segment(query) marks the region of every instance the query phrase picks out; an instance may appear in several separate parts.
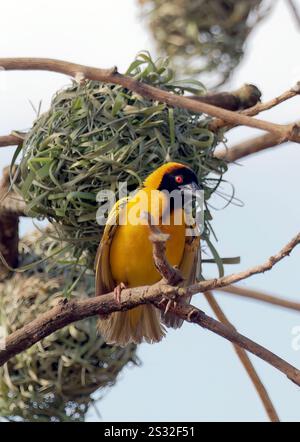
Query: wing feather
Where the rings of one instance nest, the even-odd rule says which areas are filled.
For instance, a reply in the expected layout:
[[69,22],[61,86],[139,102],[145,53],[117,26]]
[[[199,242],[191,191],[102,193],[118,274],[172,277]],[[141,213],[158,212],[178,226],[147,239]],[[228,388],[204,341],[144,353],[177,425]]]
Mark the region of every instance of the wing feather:
[[121,210],[125,207],[128,201],[128,197],[126,197],[119,200],[114,206],[110,212],[108,217],[102,237],[101,241],[98,248],[95,260],[95,269],[96,277],[95,286],[96,296],[101,295],[107,293],[111,291],[115,288],[115,282],[113,279],[111,270],[110,265],[110,249],[113,237],[118,226],[118,222],[120,215]]

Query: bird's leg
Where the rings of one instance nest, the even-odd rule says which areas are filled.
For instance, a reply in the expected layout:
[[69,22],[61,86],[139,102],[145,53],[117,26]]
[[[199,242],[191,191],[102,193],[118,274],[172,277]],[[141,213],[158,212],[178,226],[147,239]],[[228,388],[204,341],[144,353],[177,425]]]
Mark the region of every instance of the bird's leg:
[[[165,310],[163,314],[166,315],[172,306],[175,309],[177,306],[177,302],[175,300],[169,299],[168,300],[168,301],[166,305]],[[165,297],[164,301],[166,299]]]
[[[164,304],[166,301],[165,311],[164,309],[163,315],[166,315],[170,309],[171,307],[176,308],[178,304],[176,300],[171,298],[170,296],[163,295],[161,300],[159,301],[158,305]],[[163,283],[167,283],[166,282],[163,278],[162,281]]]
[[116,302],[120,303],[121,301],[121,293],[123,289],[126,289],[126,287],[125,283],[122,282],[118,284],[114,289],[114,297],[116,301]]
[[[163,303],[163,302],[167,301],[164,313],[162,314],[166,315],[170,309],[171,307],[176,308],[178,304],[176,300],[169,297],[163,296],[163,297],[159,304]],[[171,281],[164,281],[172,285],[176,285],[181,282],[183,281],[183,279],[178,267],[179,266],[175,266],[173,267],[174,269],[173,280]]]

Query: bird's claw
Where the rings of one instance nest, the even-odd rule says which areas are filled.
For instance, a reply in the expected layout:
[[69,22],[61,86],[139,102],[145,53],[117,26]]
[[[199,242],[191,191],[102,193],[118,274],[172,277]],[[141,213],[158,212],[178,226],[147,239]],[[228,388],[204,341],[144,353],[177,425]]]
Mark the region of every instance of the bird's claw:
[[126,288],[126,285],[122,282],[121,281],[114,289],[114,298],[117,303],[121,303],[121,294],[122,290]]
[[164,297],[163,297],[161,301],[160,300],[159,305],[163,303],[167,300],[167,303],[163,314],[166,315],[170,309],[171,307],[176,308],[177,306],[177,302],[174,300]]

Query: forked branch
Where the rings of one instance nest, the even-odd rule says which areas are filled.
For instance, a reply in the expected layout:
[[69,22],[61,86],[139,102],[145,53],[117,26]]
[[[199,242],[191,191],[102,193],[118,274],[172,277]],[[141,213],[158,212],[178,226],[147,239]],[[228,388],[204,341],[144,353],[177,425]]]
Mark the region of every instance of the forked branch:
[[285,140],[300,141],[300,134],[298,129],[292,125],[282,125],[268,122],[250,117],[241,113],[237,113],[186,97],[177,95],[136,80],[132,77],[123,75],[118,72],[116,67],[109,69],[102,69],[54,59],[40,58],[0,58],[0,67],[4,70],[39,70],[52,71],[68,75],[81,80],[87,79],[120,85],[143,96],[156,101],[162,102],[174,107],[183,108],[195,113],[203,113],[222,120],[231,125],[242,125],[258,129],[275,134]]
[[271,268],[278,262],[290,253],[300,240],[300,233],[278,253],[261,265],[235,275],[208,281],[204,281],[187,288],[173,286],[160,282],[152,286],[147,286],[128,289],[123,290],[121,303],[117,302],[113,293],[86,300],[69,301],[63,300],[55,307],[7,337],[4,343],[4,349],[0,351],[0,365],[2,365],[12,357],[28,348],[45,337],[71,323],[83,319],[99,314],[107,315],[115,311],[125,311],[146,303],[152,303],[165,312],[166,306],[162,299],[179,301],[170,307],[170,311],[187,321],[197,324],[205,328],[252,353],[268,363],[283,373],[296,384],[300,386],[300,371],[284,360],[268,350],[224,324],[209,317],[202,311],[190,305],[186,305],[180,302],[181,297],[207,291],[211,288],[222,287],[249,277],[254,274],[260,273]]

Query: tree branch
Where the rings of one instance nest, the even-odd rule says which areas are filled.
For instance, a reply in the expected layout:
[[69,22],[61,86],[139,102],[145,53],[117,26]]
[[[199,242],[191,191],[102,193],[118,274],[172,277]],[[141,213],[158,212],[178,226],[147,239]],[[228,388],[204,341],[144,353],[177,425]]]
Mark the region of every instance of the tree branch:
[[[74,301],[62,300],[57,306],[12,334],[5,339],[5,349],[0,351],[0,366],[7,362],[10,358],[27,349],[37,342],[54,332],[73,322],[92,316],[100,314],[107,315],[115,311],[124,311],[146,303],[152,303],[165,313],[166,305],[170,300],[179,302],[182,296],[189,296],[200,292],[204,292],[212,288],[221,287],[248,277],[254,274],[261,273],[268,270],[290,253],[295,246],[300,243],[300,234],[291,241],[276,255],[260,266],[254,267],[238,274],[199,283],[187,288],[175,287],[160,282],[154,285],[122,290],[121,304],[116,300],[113,293],[108,294],[81,301]],[[236,344],[262,359],[283,373],[296,384],[300,386],[300,371],[268,350],[229,327],[215,320],[193,306],[180,302],[171,304],[170,311],[185,320],[199,325]]]
[[[8,336],[5,341],[5,349],[0,351],[0,366],[6,363],[10,358],[27,349],[37,342],[54,332],[73,322],[87,318],[95,315],[102,314],[106,315],[116,311],[124,311],[135,307],[139,305],[151,302],[163,311],[165,311],[165,307],[161,302],[162,293],[164,297],[173,296],[175,289],[179,294],[182,289],[176,289],[170,286],[164,286],[159,283],[149,287],[142,287],[123,290],[121,304],[116,300],[113,293],[108,294],[81,301],[74,301],[62,300],[59,304],[46,313],[41,315],[37,318],[17,331]],[[291,380],[295,383],[300,386],[300,371],[296,368],[260,345],[251,340],[229,327],[211,318],[201,311],[192,306],[188,306],[181,303],[177,303],[176,307],[171,306],[170,311],[185,320],[199,325],[240,346],[262,359],[283,373]]]
[[[248,108],[254,106],[260,99],[261,93],[257,87],[253,85],[246,84],[237,90],[233,92],[211,93],[201,96],[189,96],[188,98],[201,102],[211,104],[215,106],[230,110],[235,111]],[[26,134],[13,133],[9,135],[0,136],[0,148],[3,147],[19,145],[23,141]]]
[[13,216],[19,217],[22,216],[27,216],[26,211],[26,205],[24,200],[17,193],[10,189],[10,167],[8,166],[3,169],[3,174],[2,178],[0,182],[0,215]]
[[23,142],[23,138],[21,135],[9,134],[11,135],[0,136],[0,147],[14,146],[18,145]]
[[264,273],[270,270],[279,262],[287,256],[289,256],[292,251],[300,242],[300,232],[285,246],[275,255],[270,257],[266,262],[260,265],[255,266],[244,271],[219,278],[211,280],[203,281],[191,286],[187,289],[187,295],[192,295],[198,292],[203,292],[212,290],[228,286],[235,283],[248,278],[254,275]]
[[[267,414],[272,422],[279,422],[279,417],[266,389],[256,371],[254,366],[245,350],[238,346],[239,345],[234,344],[233,346],[237,355],[249,376],[260,398],[265,409]],[[209,304],[216,316],[219,321],[236,331],[235,327],[231,323],[226,316],[214,297],[210,291],[204,294]]]
[[252,116],[254,116],[260,113],[268,110],[298,95],[299,95],[300,91],[300,81],[299,81],[291,89],[286,91],[277,97],[274,98],[267,102],[263,103],[258,103],[252,107],[248,109],[243,110],[241,113],[245,115]]
[[260,91],[255,85],[250,84],[246,84],[237,90],[233,92],[219,92],[209,93],[205,95],[201,96],[190,96],[188,97],[197,101],[204,102],[225,109],[234,111],[243,110],[255,106],[259,102],[262,95]]
[[[16,267],[18,263],[19,223],[19,216],[15,201],[11,207],[10,204],[10,200],[12,199],[12,195],[9,191],[10,183],[9,169],[8,167],[3,170],[3,176],[0,182],[0,252],[4,259],[10,267]],[[0,261],[0,281],[6,278],[9,272],[8,268]]]
[[259,301],[276,306],[277,306],[296,311],[300,311],[300,303],[275,296],[256,290],[245,288],[238,286],[230,285],[217,290],[223,292],[230,294]]
[[[276,97],[267,102],[263,103],[257,103],[252,107],[242,110],[239,114],[250,116],[255,116],[260,113],[268,110],[296,96],[300,94],[300,82],[297,82],[295,86]],[[221,119],[215,119],[210,125],[210,130],[216,131],[226,126],[228,130],[236,126],[236,124],[228,127],[228,123]]]
[[[113,293],[86,300],[63,300],[55,307],[7,337],[5,341],[5,349],[0,351],[0,365],[4,364],[12,357],[25,350],[55,331],[73,322],[100,314],[107,315],[115,311],[124,311],[146,303],[152,303],[165,312],[165,304],[171,301],[180,301],[182,297],[217,288],[227,292],[234,293],[289,308],[300,310],[300,305],[289,301],[280,300],[272,296],[253,291],[247,294],[241,289],[230,285],[256,274],[264,273],[288,255],[300,242],[300,233],[277,254],[270,258],[263,264],[239,273],[212,280],[202,281],[187,288],[175,286],[181,281],[179,272],[167,263],[165,256],[165,247],[166,237],[149,222],[154,251],[154,261],[164,280],[154,285],[123,290],[121,303],[116,301]],[[231,97],[220,94],[203,97],[183,97],[172,94],[118,73],[116,69],[99,69],[59,60],[20,58],[18,59],[0,59],[0,67],[9,70],[48,70],[70,75],[75,78],[86,78],[120,85],[151,99],[166,103],[171,106],[184,108],[196,113],[204,113],[218,119],[211,124],[215,131],[224,126],[243,125],[260,129],[270,133],[255,139],[255,146],[249,141],[225,151],[219,151],[216,155],[230,161],[235,161],[240,158],[289,140],[300,142],[300,132],[299,123],[284,125],[270,123],[251,117],[299,94],[299,86],[266,103],[257,104],[248,110],[236,113],[211,105],[224,100],[225,107],[231,109],[238,104]],[[221,322],[217,321],[195,307],[178,302],[170,306],[170,311],[182,319],[207,329],[233,343],[237,353],[257,390],[271,419],[276,422],[278,417],[266,390],[259,378],[245,350],[249,351],[283,373],[300,387],[300,371],[265,348],[239,333],[230,323],[212,296],[206,293],[207,299]],[[0,209],[0,234],[2,216],[14,216],[14,220],[25,212],[25,205],[21,200],[14,206],[12,194],[2,201]],[[0,147],[21,144],[23,137],[12,134],[0,137]]]
[[282,125],[256,119],[243,114],[230,111],[213,106],[207,103],[200,102],[187,97],[179,96],[138,81],[131,77],[120,74],[116,68],[110,69],[101,69],[59,60],[43,58],[0,58],[0,67],[5,70],[41,70],[52,71],[64,74],[69,75],[75,78],[95,80],[109,83],[118,84],[145,97],[165,103],[171,106],[183,108],[195,113],[203,113],[224,120],[227,124],[235,125],[237,124],[251,127],[275,134],[286,140],[300,141],[300,134],[299,128],[292,125]]
[[[296,384],[300,387],[300,371],[265,348],[251,340],[229,327],[209,317],[203,312],[194,308],[191,312],[187,312],[188,307],[183,307],[180,303],[176,308],[176,313],[182,318],[194,323],[213,332],[246,350],[267,362],[274,367],[283,373]],[[179,308],[186,310],[186,312],[179,313]],[[189,313],[187,318],[184,313]]]

